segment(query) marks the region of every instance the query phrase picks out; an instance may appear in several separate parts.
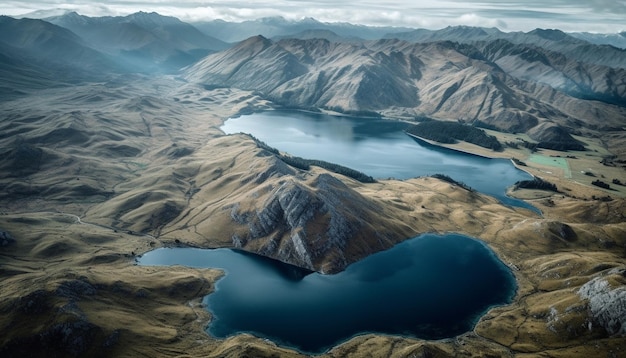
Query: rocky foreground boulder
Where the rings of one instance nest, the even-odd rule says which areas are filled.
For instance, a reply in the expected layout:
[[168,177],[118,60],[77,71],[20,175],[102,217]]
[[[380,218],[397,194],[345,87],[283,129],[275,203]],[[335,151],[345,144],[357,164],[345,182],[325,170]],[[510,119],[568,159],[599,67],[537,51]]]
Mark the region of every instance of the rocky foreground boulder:
[[626,286],[612,287],[607,278],[597,277],[584,284],[578,291],[578,295],[582,298],[588,300],[588,304],[590,315],[594,322],[602,327],[611,335],[626,335]]

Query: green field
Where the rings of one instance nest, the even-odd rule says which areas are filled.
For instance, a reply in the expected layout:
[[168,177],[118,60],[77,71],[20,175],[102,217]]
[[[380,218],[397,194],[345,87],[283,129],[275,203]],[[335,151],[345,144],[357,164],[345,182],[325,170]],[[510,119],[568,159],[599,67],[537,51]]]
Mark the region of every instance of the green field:
[[570,168],[568,163],[565,158],[557,157],[553,157],[541,155],[534,154],[529,157],[529,161],[540,165],[549,166],[559,168],[563,170],[565,178],[571,178],[572,176]]

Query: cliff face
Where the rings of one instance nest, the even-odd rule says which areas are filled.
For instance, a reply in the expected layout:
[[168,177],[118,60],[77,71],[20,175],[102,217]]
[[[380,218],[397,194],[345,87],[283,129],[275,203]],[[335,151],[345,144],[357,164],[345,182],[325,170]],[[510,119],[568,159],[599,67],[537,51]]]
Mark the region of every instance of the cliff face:
[[[254,248],[257,253],[313,270],[319,270],[323,272],[334,272],[342,269],[351,262],[345,255],[354,255],[354,241],[360,241],[367,237],[369,241],[381,241],[389,244],[391,238],[370,225],[367,220],[373,213],[382,210],[375,204],[367,201],[340,181],[329,174],[321,174],[309,185],[289,179],[281,182],[255,210],[243,211],[238,205],[232,206],[231,217],[236,224],[247,226],[248,230],[242,233],[235,233],[232,238],[234,246],[246,249]],[[387,245],[381,245],[379,249],[384,249]],[[353,250],[346,250],[349,246]],[[328,257],[333,257],[329,262]]]
[[622,335],[626,334],[626,287],[620,286],[613,288],[606,278],[597,277],[584,284],[578,291],[578,295],[582,298],[588,300],[588,307],[591,319],[602,327],[611,335],[617,334]]

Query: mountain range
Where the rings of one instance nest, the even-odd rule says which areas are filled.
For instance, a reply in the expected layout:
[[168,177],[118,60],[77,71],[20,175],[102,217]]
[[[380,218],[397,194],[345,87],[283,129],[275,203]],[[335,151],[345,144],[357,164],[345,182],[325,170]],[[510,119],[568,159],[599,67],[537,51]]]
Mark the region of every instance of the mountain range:
[[[228,43],[238,42],[259,34],[269,38],[282,37],[294,37],[299,38],[298,33],[303,32],[321,30],[333,32],[343,38],[359,38],[368,40],[379,39],[385,37],[394,37],[393,34],[409,33],[417,30],[425,32],[438,32],[458,28],[466,30],[473,29],[489,32],[503,32],[495,28],[481,28],[465,26],[451,26],[446,29],[438,30],[430,30],[391,26],[367,26],[342,22],[322,22],[310,17],[297,20],[288,20],[281,16],[273,16],[240,22],[226,21],[221,19],[194,21],[188,23],[205,34],[219,39]],[[568,35],[597,45],[609,45],[619,48],[626,48],[626,32],[608,34],[583,32],[569,32]],[[47,19],[59,18],[74,12],[70,10],[60,9],[36,10],[15,18]],[[512,32],[520,35],[524,32]],[[140,12],[129,16],[141,14]]]
[[401,33],[388,34],[384,38],[392,38],[421,43],[427,42],[446,41],[468,44],[475,44],[481,42],[490,42],[496,40],[506,40],[514,44],[537,47],[560,53],[575,60],[593,64],[603,65],[622,68],[626,67],[625,56],[626,50],[609,45],[600,45],[577,37],[556,29],[537,29],[527,32],[503,32],[495,28],[484,28],[457,26],[434,31],[433,30],[419,29]]
[[[339,23],[324,23],[311,19],[291,21],[280,18],[268,18],[240,23],[217,21],[189,24],[172,17],[140,12],[126,16],[94,18],[68,12],[44,20],[0,18],[0,29],[7,35],[0,43],[1,69],[6,75],[3,93],[17,93],[36,78],[44,87],[60,81],[71,82],[81,78],[96,78],[111,73],[180,73],[187,81],[213,87],[233,87],[256,91],[277,104],[290,107],[327,109],[345,113],[361,113],[409,119],[424,117],[465,122],[509,132],[525,132],[545,139],[547,128],[559,127],[554,141],[573,141],[564,134],[580,134],[583,130],[621,128],[626,117],[626,50],[609,45],[598,45],[558,30],[537,29],[529,32],[503,32],[495,28],[449,27],[439,30],[374,27]],[[234,44],[227,42],[257,31],[267,35],[256,35]]]
[[122,68],[106,55],[92,48],[81,38],[69,30],[42,20],[32,19],[16,19],[5,16],[0,16],[0,31],[3,35],[0,41],[0,73],[3,80],[0,84],[0,94],[7,95],[25,93],[31,90],[66,85],[86,80],[95,80],[108,77],[110,73],[118,73]]
[[222,20],[202,21],[191,23],[205,33],[209,34],[227,42],[238,42],[257,35],[262,35],[269,38],[280,37],[297,37],[299,33],[315,30],[322,30],[331,32],[343,38],[357,38],[369,40],[381,38],[390,33],[411,31],[411,28],[395,27],[379,27],[359,25],[347,23],[331,23],[321,22],[313,18],[306,18],[299,20],[288,20],[279,16],[239,22],[230,22]]
[[[426,117],[457,120],[507,132],[526,132],[544,122],[552,124],[540,128],[561,127],[573,134],[588,128],[622,128],[626,115],[626,70],[586,62],[537,46],[516,44],[506,40],[482,41],[471,45],[448,41],[417,43],[396,39],[356,42],[333,42],[323,39],[288,39],[275,41],[257,35],[229,49],[209,56],[184,71],[187,80],[213,86],[234,87],[258,91],[276,103],[289,107],[326,109],[346,113],[356,113],[406,118]],[[612,59],[626,64],[626,55]],[[570,138],[553,138],[558,142]]]
[[622,49],[626,48],[626,31],[615,34],[602,34],[583,32],[578,32],[570,33],[570,35],[575,37],[595,44],[602,45],[610,45]]
[[224,49],[229,46],[224,42],[204,34],[194,27],[173,17],[168,17],[153,13],[138,12],[127,16],[93,18],[71,12],[63,15],[46,18],[49,22],[72,31],[77,34],[94,48],[111,56],[131,70],[145,72],[167,72],[174,71],[196,61],[209,53]]

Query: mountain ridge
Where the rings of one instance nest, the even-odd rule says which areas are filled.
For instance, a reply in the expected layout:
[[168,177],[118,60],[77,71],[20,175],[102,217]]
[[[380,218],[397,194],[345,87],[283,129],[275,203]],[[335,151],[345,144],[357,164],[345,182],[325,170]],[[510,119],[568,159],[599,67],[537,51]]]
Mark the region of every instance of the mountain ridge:
[[[222,41],[231,43],[241,41],[249,37],[260,34],[269,38],[293,36],[302,31],[315,30],[328,30],[334,32],[343,37],[353,36],[369,40],[395,36],[401,38],[412,32],[421,32],[426,34],[449,31],[456,29],[472,30],[475,35],[483,31],[489,34],[498,33],[514,33],[525,34],[521,31],[510,31],[505,32],[495,27],[490,28],[467,25],[450,25],[444,28],[433,29],[393,26],[384,26],[364,25],[347,22],[323,22],[311,17],[307,17],[300,19],[287,19],[282,16],[269,16],[237,22],[220,19],[186,20],[185,22],[196,27],[207,35],[219,37]],[[567,35],[595,45],[610,45],[617,48],[626,48],[626,31],[615,33],[566,32]],[[45,10],[39,10],[24,14],[12,16],[16,18],[26,18],[43,19],[62,16],[77,11],[59,8]],[[150,15],[159,13],[139,11],[120,17],[126,17],[138,14]],[[365,31],[366,35],[355,35],[359,30]],[[178,19],[172,16],[163,16],[163,17]],[[527,31],[527,34],[538,29]],[[541,30],[551,30],[545,29],[537,28]],[[468,36],[466,32],[463,36]]]
[[268,38],[281,37],[290,37],[303,31],[316,30],[327,30],[337,34],[342,37],[349,37],[363,38],[368,40],[381,38],[386,33],[398,31],[407,31],[411,29],[407,28],[397,27],[380,27],[359,25],[348,23],[332,23],[322,22],[310,17],[299,20],[289,20],[279,16],[273,17],[265,17],[254,20],[249,20],[241,22],[231,22],[222,20],[202,21],[190,22],[204,33],[210,34],[227,42],[238,42],[255,35],[260,34]]
[[[513,44],[505,40],[473,44],[461,44],[449,41],[441,42],[413,43],[396,39],[387,39],[354,43],[336,42],[320,39],[285,39],[274,41],[258,36],[242,42],[223,52],[209,56],[186,70],[184,75],[187,80],[211,85],[228,86],[259,91],[276,103],[290,107],[310,108],[314,107],[348,113],[365,112],[400,115],[408,118],[420,116],[476,122],[510,132],[526,131],[542,122],[554,122],[565,128],[574,129],[576,123],[619,125],[626,114],[624,103],[626,93],[625,70],[570,60],[564,55],[537,47]],[[589,116],[592,108],[600,111],[594,116]]]
[[5,16],[0,16],[0,31],[4,35],[0,42],[0,69],[2,73],[3,82],[0,86],[0,91],[8,95],[23,93],[36,89],[67,85],[71,83],[106,79],[111,74],[122,73],[122,68],[113,59],[91,48],[79,37],[69,30],[42,20],[32,19],[16,19]]
[[450,26],[440,30],[416,29],[412,31],[388,34],[383,38],[396,38],[411,42],[421,43],[426,42],[451,41],[466,44],[475,44],[479,42],[488,42],[496,40],[506,40],[514,44],[538,47],[550,51],[558,52],[584,62],[613,67],[626,68],[626,49],[602,44],[596,44],[557,29],[542,29],[538,28],[528,32],[503,32],[495,28],[483,28],[460,26]]
[[[311,18],[297,21],[280,18],[265,18],[255,22],[284,31],[307,28],[293,37],[277,37],[272,40],[260,34],[233,45],[213,40],[194,27],[175,18],[141,11],[127,16],[91,18],[72,12],[46,19],[66,27],[56,27],[55,41],[66,42],[46,46],[45,36],[25,26],[10,39],[23,39],[22,50],[13,50],[9,42],[4,47],[5,72],[16,78],[13,83],[28,83],[28,76],[53,79],[58,71],[72,73],[77,70],[107,73],[98,68],[115,68],[127,71],[175,73],[187,65],[182,74],[188,81],[203,83],[210,87],[236,87],[260,92],[279,105],[300,108],[318,108],[347,113],[362,113],[410,119],[424,116],[446,120],[458,120],[510,132],[525,132],[543,122],[551,122],[573,133],[580,133],[580,125],[586,128],[617,128],[626,114],[626,51],[607,45],[595,45],[559,30],[549,29],[506,33],[494,28],[452,26],[439,30],[419,29],[391,34],[389,38],[366,40],[345,36],[347,32],[372,28],[360,25],[323,23]],[[44,69],[37,57],[59,58],[57,72]],[[27,48],[28,36],[39,39],[36,53]],[[22,19],[17,21],[50,27],[46,21]],[[21,57],[33,59],[18,66]],[[376,28],[378,35],[389,28]],[[54,53],[64,46],[63,53]],[[341,34],[331,30],[341,29]]]
[[163,16],[156,13],[137,12],[127,16],[109,16],[93,18],[81,15],[75,12],[70,12],[63,15],[46,18],[45,20],[70,30],[77,34],[94,48],[115,58],[120,62],[126,64],[132,71],[152,72],[157,71],[174,72],[183,67],[191,64],[209,53],[227,48],[228,44],[201,32],[193,26],[174,17]]

